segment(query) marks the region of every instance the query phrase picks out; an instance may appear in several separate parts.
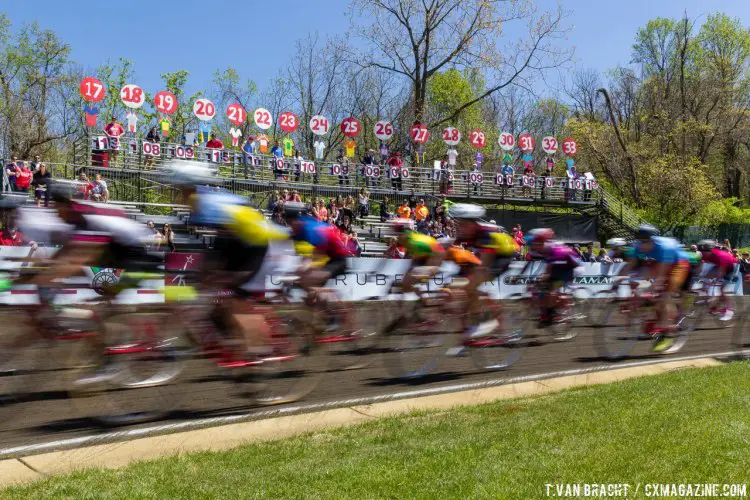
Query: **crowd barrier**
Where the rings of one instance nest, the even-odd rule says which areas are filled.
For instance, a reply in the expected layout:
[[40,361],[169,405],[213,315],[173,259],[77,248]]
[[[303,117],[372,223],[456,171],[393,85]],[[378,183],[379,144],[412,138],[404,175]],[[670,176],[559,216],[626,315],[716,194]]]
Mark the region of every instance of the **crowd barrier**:
[[[409,268],[410,261],[403,259],[351,258],[347,274],[329,282],[328,286],[335,289],[340,297],[350,301],[381,300],[401,298],[388,295],[391,285],[402,278]],[[164,301],[163,289],[164,285],[179,286],[187,284],[186,276],[180,272],[195,270],[200,260],[199,254],[187,253],[167,254],[165,278],[160,280],[149,280],[142,282],[139,289],[126,291],[117,299],[123,303],[158,303]],[[291,246],[285,243],[272,245],[266,260],[254,279],[244,287],[251,291],[273,290],[282,287],[281,277],[293,272],[299,263]],[[55,302],[62,304],[79,303],[96,299],[98,295],[95,289],[101,281],[116,280],[118,273],[115,269],[97,268],[83,268],[83,277],[66,280],[66,286]],[[526,262],[513,262],[509,270],[497,279],[484,284],[482,289],[495,299],[505,299],[514,294],[525,292],[529,283],[534,281],[541,269],[542,263],[533,263],[526,275],[520,274]],[[587,263],[577,270],[573,283],[582,298],[589,298],[599,291],[610,287],[624,264]],[[15,287],[12,291],[0,293],[0,304],[32,304],[38,301],[33,287]],[[453,263],[444,263],[439,273],[426,284],[428,289],[433,290],[450,283],[457,270]],[[7,269],[22,265],[5,261],[9,257],[26,257],[30,251],[28,247],[0,247],[0,260]],[[726,290],[737,295],[743,295],[743,282],[740,275],[736,272]],[[39,248],[43,255],[51,255],[57,250],[53,248]]]

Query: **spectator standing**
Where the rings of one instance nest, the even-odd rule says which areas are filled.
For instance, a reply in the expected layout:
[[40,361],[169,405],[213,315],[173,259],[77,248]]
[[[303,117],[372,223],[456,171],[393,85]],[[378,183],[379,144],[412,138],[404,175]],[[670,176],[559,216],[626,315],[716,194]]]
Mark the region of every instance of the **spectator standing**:
[[[160,143],[160,135],[157,131],[156,127],[151,127],[146,137],[146,142],[156,143]],[[154,166],[156,156],[146,155],[144,165],[147,166]]]
[[31,183],[33,173],[29,166],[28,162],[20,162],[19,166],[16,173],[16,187],[18,192],[28,193]]
[[607,254],[606,250],[602,248],[601,250],[600,248],[599,254],[596,259],[596,262],[606,265],[614,263],[613,262],[612,258]]
[[[110,144],[113,137],[118,143],[120,137],[125,134],[125,129],[118,121],[116,117],[112,116],[110,122],[104,126],[104,130],[105,134],[110,138]],[[119,147],[119,143],[117,148],[113,148],[111,143],[110,148],[113,161],[116,160]]]
[[295,182],[299,182],[302,175],[301,168],[301,164],[304,160],[303,156],[299,150],[295,149],[293,153],[294,170],[295,178]]
[[[400,153],[396,150],[388,160],[389,174],[391,177],[392,189],[401,191],[402,187],[401,170],[403,166],[403,163],[400,157]],[[390,171],[396,168],[395,174]]]
[[40,155],[35,155],[33,160],[30,165],[30,170],[31,168],[32,173],[38,170],[39,166],[41,163],[41,159]]
[[252,156],[254,153],[254,143],[253,145],[254,138],[251,136],[245,138],[243,142],[241,147],[243,154],[244,177],[247,179],[248,177],[248,165],[250,168],[252,173],[252,177],[255,178],[255,167]]
[[150,231],[152,235],[152,241],[150,245],[151,246],[158,249],[162,243],[164,239],[164,237],[161,233],[155,226],[153,221],[149,220],[147,223],[147,226]]
[[206,148],[213,149],[223,149],[224,145],[222,141],[221,140],[217,138],[216,134],[212,134],[206,144]]
[[35,189],[36,206],[41,206],[41,200],[44,199],[44,206],[48,208],[50,196],[47,188],[52,176],[48,169],[47,165],[42,163],[37,171],[33,173],[32,181],[32,185]]
[[415,218],[417,227],[420,231],[426,229],[429,216],[429,209],[425,205],[424,199],[420,199],[417,204],[415,208]]
[[15,154],[12,158],[10,164],[6,165],[5,170],[8,180],[9,187],[12,192],[17,190],[16,186],[17,178],[18,164],[18,160]]
[[164,240],[165,240],[168,246],[170,252],[176,252],[176,246],[174,240],[174,234],[170,224],[164,224],[163,229]]
[[349,158],[345,155],[343,149],[339,149],[337,154],[336,161],[341,167],[341,171],[338,177],[340,186],[344,186],[344,182],[348,187],[349,183],[349,176],[350,162]]
[[[365,187],[370,188],[370,179],[366,173],[366,169],[369,165],[371,167],[375,165],[375,149],[369,149],[366,155],[362,159],[362,163],[361,174],[364,178],[365,182]],[[375,185],[375,181],[373,178],[373,185]]]
[[360,191],[358,198],[359,198],[359,215],[361,219],[369,215],[369,195],[368,191],[363,187]]
[[379,211],[380,222],[385,222],[393,216],[388,210],[388,198],[386,197],[380,202]]
[[283,156],[283,149],[279,146],[279,141],[275,141],[273,146],[271,149],[271,153],[276,159],[284,157]]
[[750,253],[744,251],[741,258],[739,262],[740,267],[740,271],[743,276],[750,274]]
[[385,252],[385,257],[391,259],[401,259],[405,258],[405,248],[397,246],[397,238],[391,236],[388,241],[388,247]]

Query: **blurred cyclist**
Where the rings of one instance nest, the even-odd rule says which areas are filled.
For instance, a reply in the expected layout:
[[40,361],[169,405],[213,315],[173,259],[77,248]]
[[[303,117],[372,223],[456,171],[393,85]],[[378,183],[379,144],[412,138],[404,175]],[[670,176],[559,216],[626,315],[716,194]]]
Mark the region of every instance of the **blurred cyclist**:
[[725,289],[731,282],[735,272],[736,259],[730,252],[719,248],[714,240],[704,240],[698,243],[698,248],[702,255],[704,264],[707,264],[711,266],[705,276],[706,279],[713,279],[721,281],[722,286],[719,287],[720,293],[720,301],[723,313],[719,320],[724,321],[730,321],[734,315],[734,305],[732,300],[725,294]]

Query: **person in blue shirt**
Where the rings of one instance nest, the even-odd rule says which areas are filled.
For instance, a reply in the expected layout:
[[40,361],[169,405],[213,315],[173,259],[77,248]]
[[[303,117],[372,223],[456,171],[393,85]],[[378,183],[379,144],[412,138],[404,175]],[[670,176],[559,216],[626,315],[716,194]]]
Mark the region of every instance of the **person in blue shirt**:
[[[253,141],[254,139],[252,136],[248,136],[244,141],[242,145],[243,156],[244,174],[245,178],[248,179],[248,164],[253,162],[252,161],[251,157],[254,153]],[[254,165],[251,165],[252,169],[252,175],[254,179],[255,173]]]
[[283,156],[283,150],[280,146],[278,141],[275,141],[273,146],[271,150],[272,155],[276,158],[282,158]]

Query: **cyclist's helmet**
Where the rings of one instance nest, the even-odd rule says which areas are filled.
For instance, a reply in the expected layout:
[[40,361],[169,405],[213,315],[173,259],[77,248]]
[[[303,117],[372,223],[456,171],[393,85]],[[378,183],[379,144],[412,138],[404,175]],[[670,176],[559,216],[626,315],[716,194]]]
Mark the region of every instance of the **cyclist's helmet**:
[[395,233],[401,233],[408,230],[409,231],[413,230],[415,225],[413,220],[409,218],[396,218],[391,221],[391,225]]
[[614,249],[619,248],[621,248],[627,246],[627,242],[625,239],[621,238],[611,238],[613,239],[609,239],[606,243],[606,247]]
[[284,217],[288,220],[293,220],[305,215],[309,214],[310,207],[306,204],[301,202],[287,202],[283,204],[283,211]]
[[636,234],[636,238],[640,240],[647,240],[655,236],[659,236],[659,232],[657,228],[651,225],[647,224],[640,225]]
[[538,228],[530,231],[529,234],[531,237],[531,243],[547,243],[551,241],[555,238],[555,232],[550,228]]
[[210,168],[199,162],[182,161],[165,165],[164,170],[168,177],[168,182],[174,185],[184,187],[202,185],[214,185],[219,184],[218,172],[214,169]]
[[698,250],[702,252],[707,252],[713,249],[717,246],[716,242],[714,240],[706,239],[705,240],[701,240],[698,244]]
[[448,210],[448,216],[454,219],[465,220],[472,220],[476,221],[481,219],[486,215],[486,210],[482,207],[478,205],[472,204],[459,203],[451,206]]

